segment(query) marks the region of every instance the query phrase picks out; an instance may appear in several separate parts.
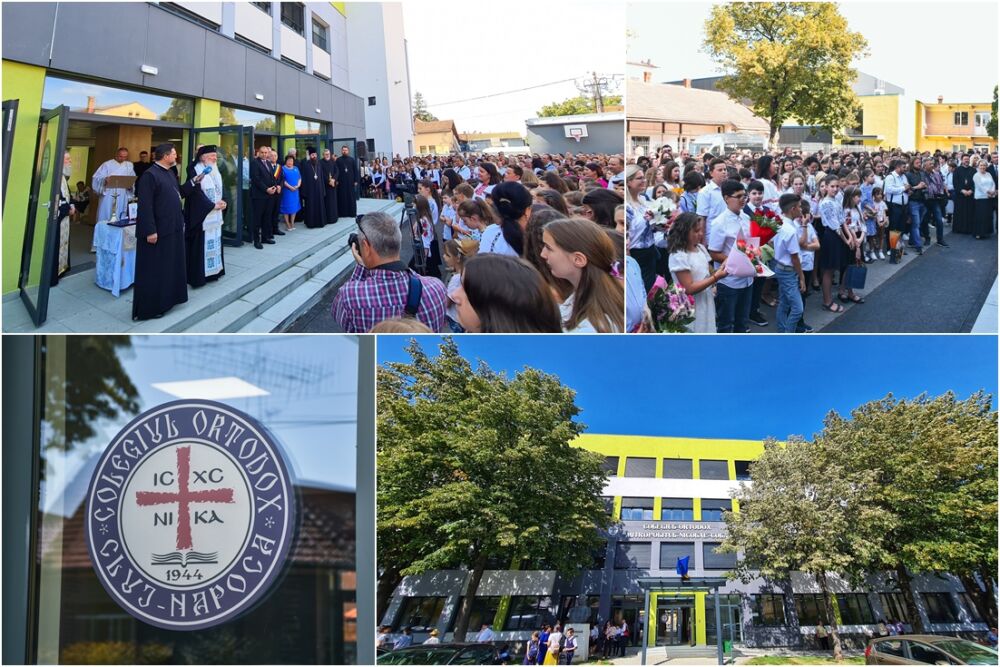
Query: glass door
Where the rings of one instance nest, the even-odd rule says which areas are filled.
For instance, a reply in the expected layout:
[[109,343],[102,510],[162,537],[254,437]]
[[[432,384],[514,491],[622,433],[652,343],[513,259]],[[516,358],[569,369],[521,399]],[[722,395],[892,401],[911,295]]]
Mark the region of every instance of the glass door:
[[325,148],[329,147],[329,138],[319,134],[295,134],[291,135],[278,135],[278,144],[279,159],[283,164],[284,157],[288,154],[288,150],[294,147],[296,150],[296,157],[299,161],[307,159],[307,149],[310,147],[315,147],[318,153],[318,158],[322,160],[322,153]]
[[68,109],[63,105],[42,113],[39,124],[35,163],[23,246],[19,279],[20,295],[35,325],[40,326],[46,319],[50,283],[56,251],[55,244],[58,238],[60,182],[66,143]]
[[3,173],[2,182],[3,194],[2,196],[4,205],[5,203],[10,162],[13,142],[17,111],[19,100],[6,100],[2,102],[3,117],[2,160]]
[[224,244],[228,246],[239,246],[243,243],[244,231],[249,229],[250,204],[249,193],[249,161],[254,155],[254,130],[252,126],[234,126],[195,128],[190,133],[188,154],[194,158],[197,144],[214,143],[217,147],[217,167],[223,181],[223,199],[228,204],[223,214],[222,236]]

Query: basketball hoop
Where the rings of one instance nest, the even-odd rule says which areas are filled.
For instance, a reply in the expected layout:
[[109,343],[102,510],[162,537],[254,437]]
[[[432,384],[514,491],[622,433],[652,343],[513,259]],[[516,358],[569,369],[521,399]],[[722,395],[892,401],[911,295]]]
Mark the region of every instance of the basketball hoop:
[[580,142],[583,136],[583,130],[579,128],[571,128],[569,131],[569,136],[575,140],[578,144]]

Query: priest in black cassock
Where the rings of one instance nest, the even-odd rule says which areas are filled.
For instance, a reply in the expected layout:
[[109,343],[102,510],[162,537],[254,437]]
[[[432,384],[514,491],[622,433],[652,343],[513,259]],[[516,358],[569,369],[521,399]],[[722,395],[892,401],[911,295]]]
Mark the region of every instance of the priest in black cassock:
[[199,176],[180,185],[171,169],[176,165],[177,154],[173,144],[165,143],[155,147],[153,164],[138,183],[138,211],[136,227],[137,254],[133,299],[133,321],[160,317],[175,305],[187,301],[184,223],[181,196],[190,196],[199,186]]
[[326,189],[322,166],[317,156],[317,149],[311,146],[307,148],[308,158],[299,162],[299,169],[301,176],[300,191],[304,208],[302,215],[306,228],[318,228],[324,225],[325,208],[323,198]]
[[322,172],[322,177],[325,183],[324,193],[325,213],[325,220],[326,224],[332,224],[337,222],[339,217],[338,212],[338,207],[336,183],[337,177],[337,168],[335,162],[332,158],[330,149],[326,148],[323,152],[323,159],[321,160]]
[[360,178],[358,167],[354,158],[349,155],[349,149],[346,145],[341,147],[341,156],[337,158],[336,163],[338,176],[337,180],[338,212],[341,217],[355,218],[357,214],[357,203],[356,191]]
[[961,156],[961,164],[957,168],[953,176],[954,198],[954,204],[952,232],[959,234],[972,234],[975,206],[974,194],[975,188],[973,180],[976,170],[970,166],[970,156],[966,153]]

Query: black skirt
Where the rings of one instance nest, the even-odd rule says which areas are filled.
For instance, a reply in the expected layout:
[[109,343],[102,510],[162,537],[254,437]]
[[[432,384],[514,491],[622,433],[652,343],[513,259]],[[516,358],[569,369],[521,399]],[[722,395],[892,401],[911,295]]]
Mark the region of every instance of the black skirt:
[[845,245],[839,233],[829,228],[824,226],[822,230],[820,253],[820,270],[839,270],[842,268],[841,257],[843,253],[842,249]]
[[988,198],[984,199],[976,199],[974,206],[974,214],[972,228],[972,232],[975,236],[984,237],[992,236],[993,230],[993,216],[995,199]]

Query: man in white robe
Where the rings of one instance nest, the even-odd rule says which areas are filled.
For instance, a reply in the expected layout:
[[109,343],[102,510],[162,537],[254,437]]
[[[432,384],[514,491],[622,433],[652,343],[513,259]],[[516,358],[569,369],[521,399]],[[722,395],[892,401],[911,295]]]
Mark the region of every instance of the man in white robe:
[[110,176],[135,176],[133,163],[128,160],[129,153],[127,148],[122,147],[117,150],[115,158],[107,161],[101,165],[93,175],[92,184],[92,191],[100,197],[97,212],[96,221],[106,221],[111,217],[112,207],[115,202],[114,194],[117,194],[117,219],[127,218],[128,199],[132,189],[116,188],[105,188],[105,179]]

